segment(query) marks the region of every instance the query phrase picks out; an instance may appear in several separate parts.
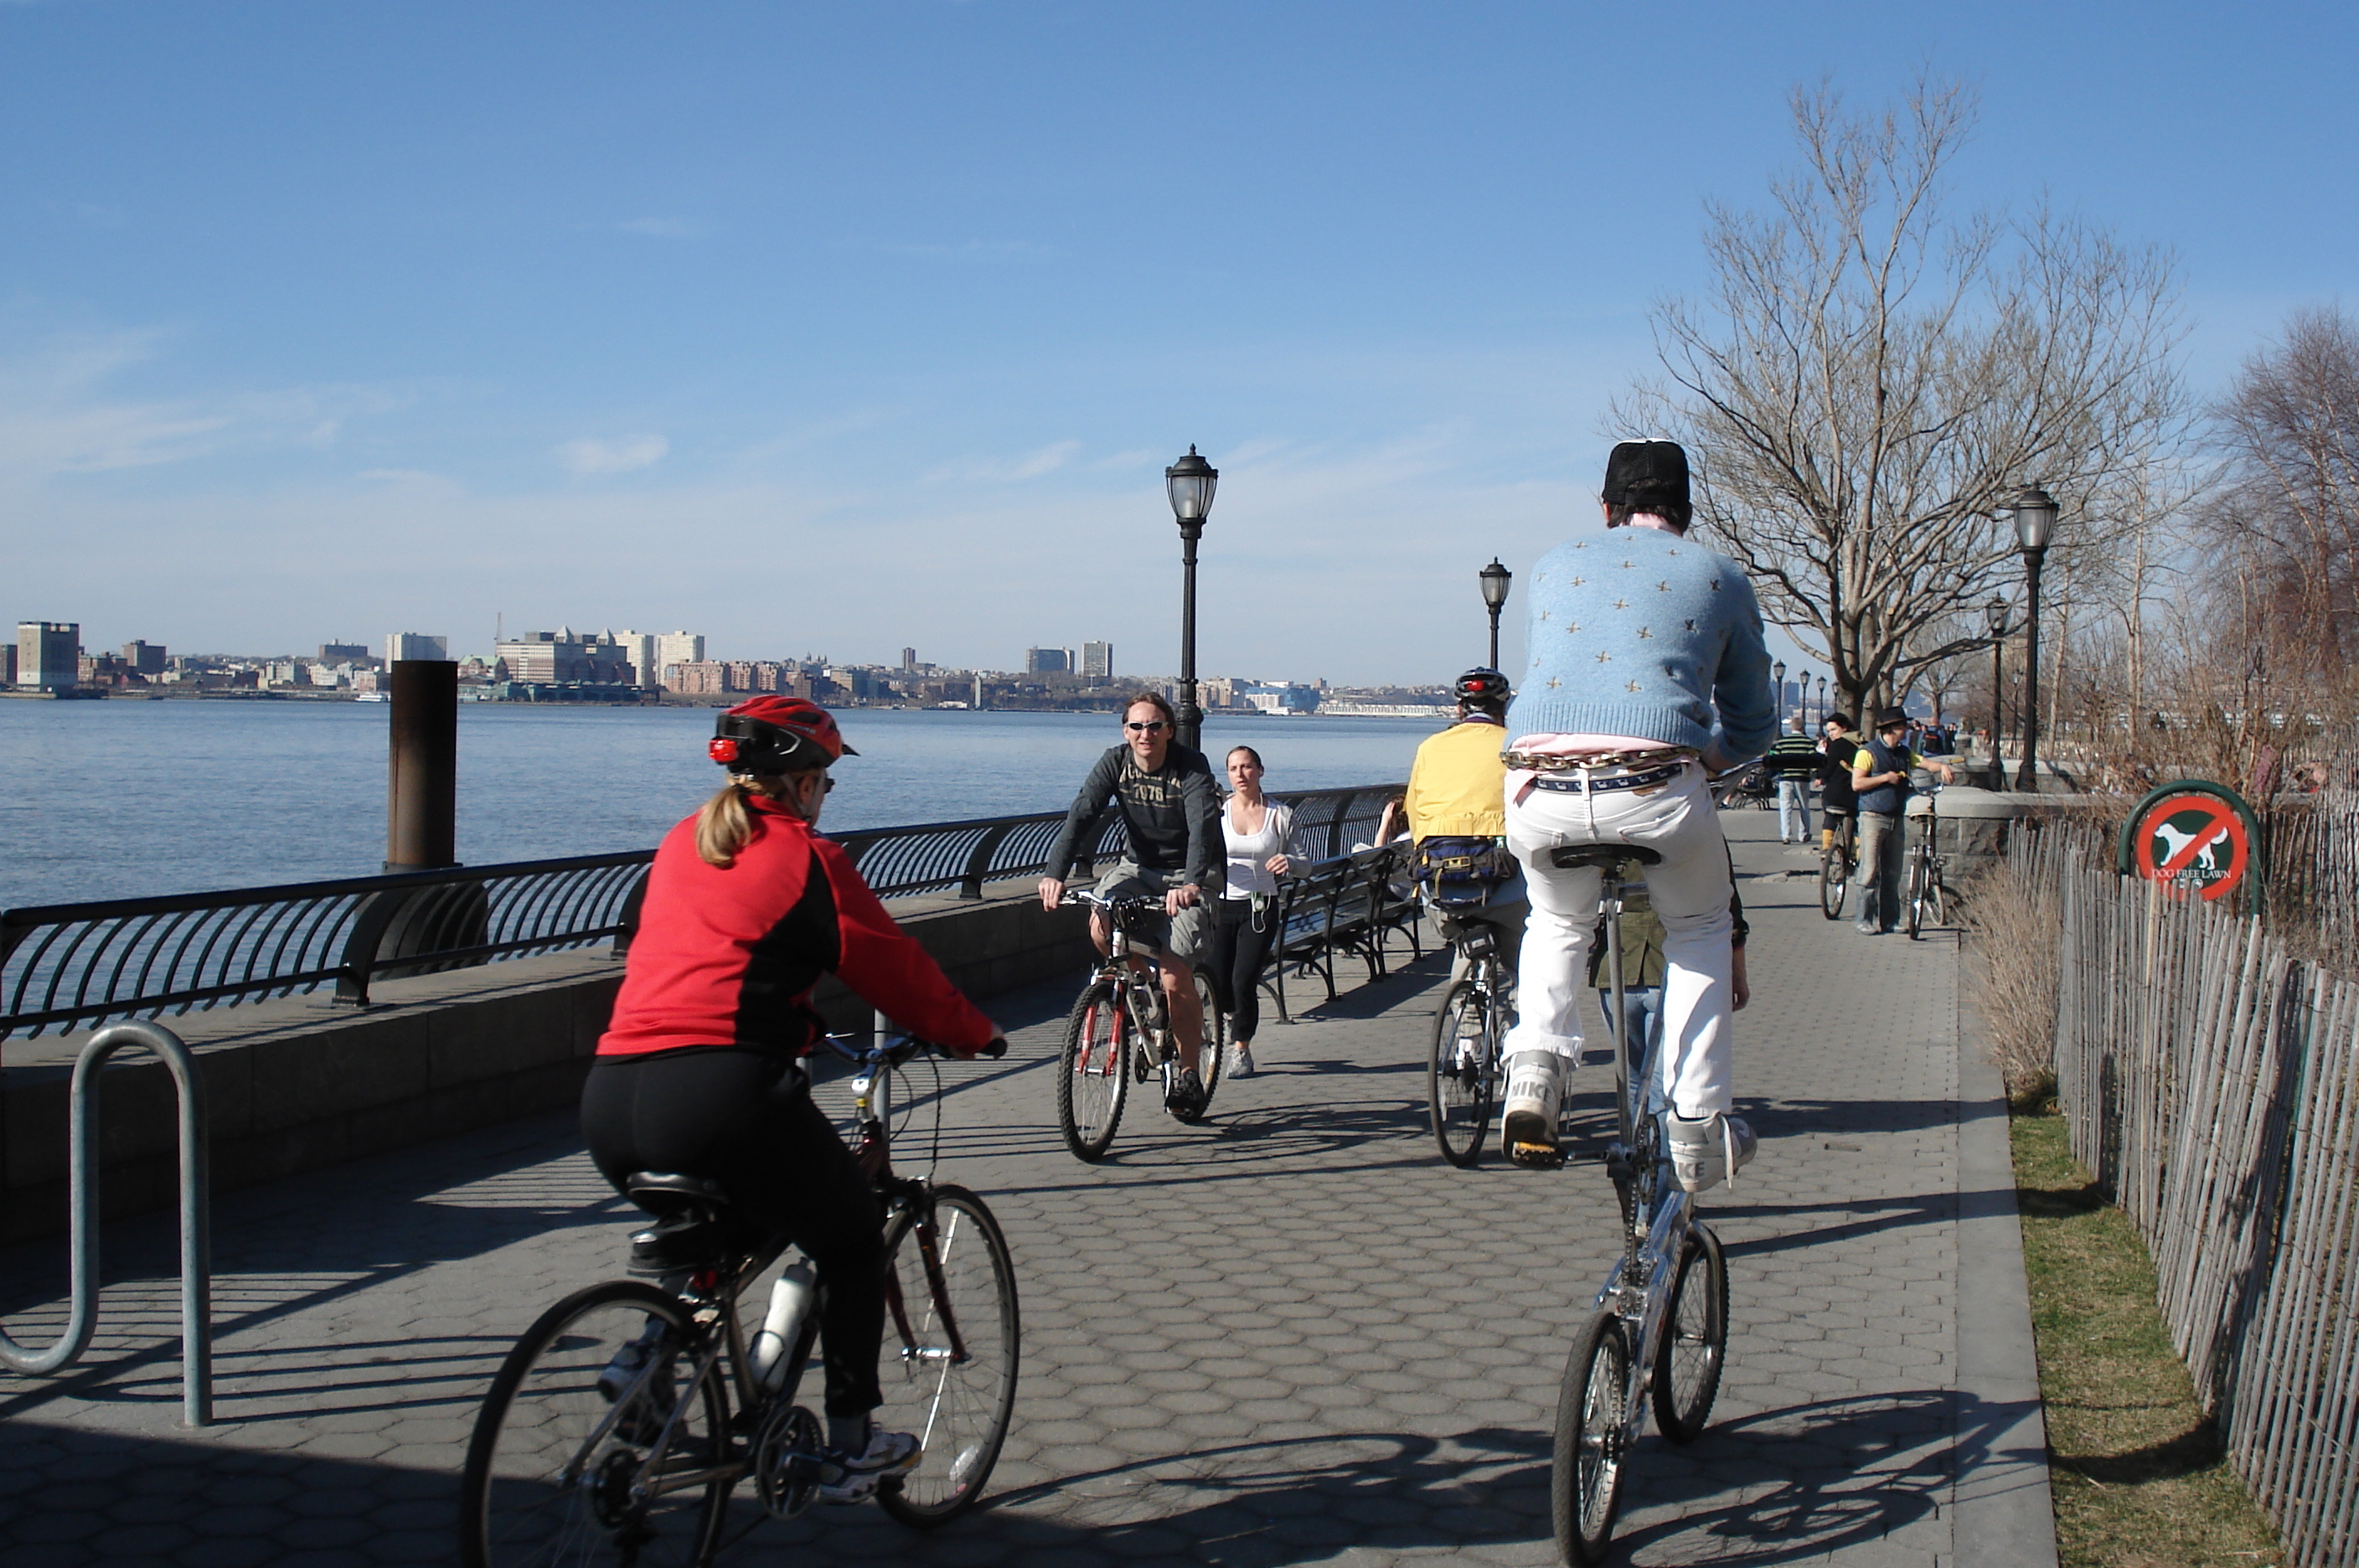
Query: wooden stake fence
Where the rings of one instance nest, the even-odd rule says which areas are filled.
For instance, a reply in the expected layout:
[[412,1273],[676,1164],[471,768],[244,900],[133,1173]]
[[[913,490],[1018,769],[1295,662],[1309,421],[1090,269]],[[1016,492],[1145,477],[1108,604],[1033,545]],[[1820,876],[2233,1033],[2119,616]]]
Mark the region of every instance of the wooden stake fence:
[[[2055,1069],[2074,1151],[2145,1235],[2158,1271],[2159,1305],[2200,1399],[2220,1424],[2232,1462],[2275,1522],[2296,1568],[2328,1568],[2359,1560],[2359,985],[2288,953],[2287,943],[2256,920],[2166,895],[2160,885],[2116,877],[2094,836],[2054,829],[2018,835],[2010,852],[2060,894],[2063,921]],[[2352,835],[2321,822],[2304,858],[2303,879],[2348,866]],[[2350,908],[2354,884],[2332,902]]]

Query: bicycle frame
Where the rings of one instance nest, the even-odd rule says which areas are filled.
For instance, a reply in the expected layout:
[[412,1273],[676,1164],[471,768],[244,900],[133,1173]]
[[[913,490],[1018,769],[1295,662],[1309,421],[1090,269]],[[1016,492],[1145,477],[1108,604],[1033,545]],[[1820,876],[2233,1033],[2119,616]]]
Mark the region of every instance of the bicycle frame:
[[[1603,869],[1600,909],[1603,911],[1620,1138],[1605,1155],[1608,1171],[1631,1194],[1622,1255],[1593,1298],[1593,1310],[1610,1310],[1626,1323],[1636,1323],[1633,1393],[1623,1414],[1624,1436],[1634,1443],[1644,1422],[1669,1294],[1669,1276],[1695,1219],[1693,1199],[1675,1181],[1660,1119],[1669,1110],[1653,1105],[1653,1088],[1659,1077],[1664,1043],[1660,1031],[1653,1031],[1634,1080],[1624,1034],[1628,1029],[1622,941],[1623,883],[1616,867]],[[1651,1122],[1651,1137],[1641,1138],[1642,1122]]]
[[[1126,1073],[1132,1068],[1122,1039],[1126,1027],[1136,1027],[1156,1054],[1156,1062],[1169,1074],[1179,1057],[1169,1015],[1169,1004],[1163,993],[1161,963],[1153,948],[1135,953],[1127,919],[1135,910],[1123,907],[1138,901],[1103,898],[1088,889],[1068,893],[1067,899],[1086,905],[1104,915],[1108,930],[1108,947],[1095,975],[1111,982],[1114,988],[1115,1023],[1112,1040],[1123,1059],[1114,1064]],[[1152,1009],[1144,1017],[1133,990],[1145,990]],[[1134,959],[1145,967],[1133,968]]]

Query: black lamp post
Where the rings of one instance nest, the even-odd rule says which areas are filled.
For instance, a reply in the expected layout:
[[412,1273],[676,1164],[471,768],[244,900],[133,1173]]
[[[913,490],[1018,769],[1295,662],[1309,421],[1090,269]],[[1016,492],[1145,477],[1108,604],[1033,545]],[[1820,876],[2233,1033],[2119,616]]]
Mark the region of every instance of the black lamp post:
[[1992,788],[2002,789],[2006,786],[1999,757],[2000,739],[2004,727],[2003,644],[2011,629],[2008,625],[2008,606],[2003,599],[1994,598],[1985,607],[1985,618],[1994,657],[1993,681],[1993,705],[1990,729]]
[[1799,718],[1806,732],[1809,728],[1810,719],[1810,676],[1806,668],[1797,673],[1797,700]]
[[2052,497],[2037,485],[2026,485],[2018,492],[2010,509],[2016,532],[2027,562],[2027,593],[2026,691],[2023,714],[2023,754],[2017,772],[2017,789],[2037,790],[2036,749],[2038,725],[2038,599],[2041,565],[2060,508]]
[[1188,454],[1166,469],[1167,491],[1183,540],[1183,601],[1181,636],[1181,698],[1177,709],[1179,741],[1191,748],[1200,747],[1201,713],[1198,702],[1195,666],[1196,568],[1198,542],[1214,495],[1219,473],[1199,455],[1192,442]]
[[1489,651],[1488,669],[1499,669],[1499,626],[1502,610],[1509,593],[1512,573],[1495,558],[1478,572],[1481,593],[1489,615]]
[[1829,680],[1827,676],[1821,674],[1817,680],[1818,694],[1819,722],[1822,728],[1829,714],[1827,699]]
[[1781,659],[1773,663],[1772,670],[1774,685],[1773,710],[1778,728],[1781,734],[1784,726],[1784,687],[1787,666]]

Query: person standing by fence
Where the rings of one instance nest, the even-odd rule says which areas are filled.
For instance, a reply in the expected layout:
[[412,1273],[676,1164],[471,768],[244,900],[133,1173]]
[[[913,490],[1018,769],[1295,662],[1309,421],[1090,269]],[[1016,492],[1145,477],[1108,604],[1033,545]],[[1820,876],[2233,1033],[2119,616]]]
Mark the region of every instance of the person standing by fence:
[[1255,747],[1238,745],[1228,753],[1225,767],[1232,789],[1221,814],[1226,857],[1225,880],[1215,905],[1207,976],[1218,1005],[1229,1018],[1234,1053],[1227,1072],[1241,1079],[1256,1072],[1252,1048],[1258,1022],[1258,980],[1281,928],[1278,879],[1290,870],[1288,849],[1293,823],[1291,808],[1267,799],[1261,789],[1265,764]]
[[1930,767],[1948,784],[1955,776],[1946,764],[1930,763],[1905,744],[1911,724],[1904,709],[1890,706],[1877,713],[1874,735],[1857,749],[1853,765],[1853,780],[1857,804],[1862,902],[1856,929],[1864,935],[1881,935],[1897,929],[1900,915],[1900,881],[1905,847],[1904,813],[1908,796],[1913,793],[1909,774],[1915,768]]

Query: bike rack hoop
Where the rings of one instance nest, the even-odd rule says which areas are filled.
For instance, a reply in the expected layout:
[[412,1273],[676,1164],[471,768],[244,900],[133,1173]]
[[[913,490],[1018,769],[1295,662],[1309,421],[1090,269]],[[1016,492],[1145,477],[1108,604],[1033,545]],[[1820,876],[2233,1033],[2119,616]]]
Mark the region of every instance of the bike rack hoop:
[[125,1046],[144,1046],[164,1061],[175,1082],[178,1100],[184,1425],[208,1426],[212,1420],[212,1367],[210,1336],[210,1226],[205,1105],[202,1079],[188,1047],[175,1033],[154,1023],[135,1021],[114,1024],[96,1032],[83,1047],[74,1064],[69,1097],[71,1300],[67,1324],[57,1342],[44,1351],[30,1351],[0,1330],[0,1363],[31,1376],[49,1376],[74,1363],[87,1349],[94,1332],[100,1280],[98,1171],[92,1154],[100,1073],[109,1058]]

